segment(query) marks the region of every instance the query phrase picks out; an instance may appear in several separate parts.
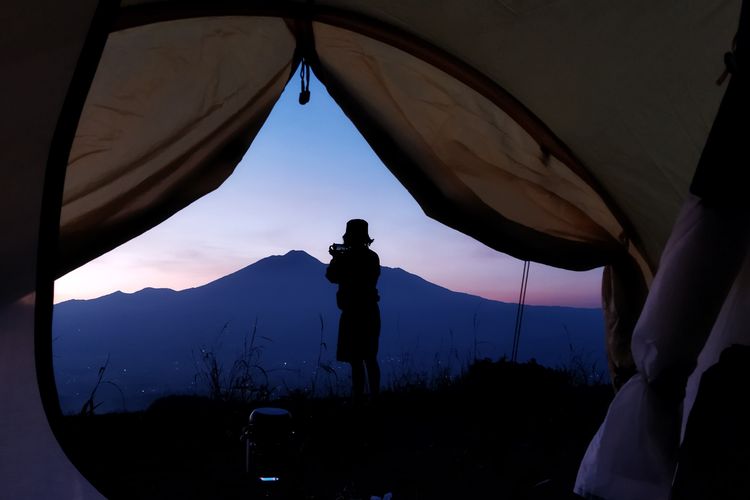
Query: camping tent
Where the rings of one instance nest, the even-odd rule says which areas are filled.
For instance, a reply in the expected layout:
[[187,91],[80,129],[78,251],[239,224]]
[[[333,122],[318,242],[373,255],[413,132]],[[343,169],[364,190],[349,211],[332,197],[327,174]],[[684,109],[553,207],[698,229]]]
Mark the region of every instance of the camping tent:
[[[6,240],[0,251],[3,270],[0,292],[0,444],[0,478],[10,498],[97,498],[97,493],[66,458],[53,435],[60,415],[52,374],[50,329],[53,279],[147,230],[223,182],[249,146],[286,84],[310,67],[383,161],[429,215],[495,248],[519,258],[575,270],[606,266],[603,287],[612,373],[618,386],[637,369],[649,375],[643,360],[631,353],[631,334],[658,266],[665,269],[653,283],[661,290],[645,309],[661,315],[660,297],[670,295],[673,276],[703,277],[704,267],[691,275],[696,258],[665,262],[667,242],[683,203],[682,228],[699,219],[713,228],[719,218],[703,217],[701,201],[687,195],[694,175],[693,193],[722,206],[742,193],[731,162],[742,137],[737,122],[747,108],[747,92],[741,85],[741,1],[679,2],[622,2],[538,0],[343,1],[133,1],[15,2],[4,4],[2,152],[0,220]],[[712,254],[726,271],[705,293],[714,298],[701,325],[687,356],[694,363],[745,256],[745,239],[732,236],[727,246],[737,251]],[[604,496],[622,479],[604,429],[594,441],[581,469],[579,492]],[[663,496],[675,461],[667,455],[659,475],[635,470]],[[649,376],[642,376],[620,394],[640,394],[655,384]],[[672,237],[670,248],[702,249],[689,238]],[[655,354],[632,348],[633,353],[669,359],[677,341]],[[727,67],[733,76],[716,84]],[[671,387],[683,387],[689,371]]]

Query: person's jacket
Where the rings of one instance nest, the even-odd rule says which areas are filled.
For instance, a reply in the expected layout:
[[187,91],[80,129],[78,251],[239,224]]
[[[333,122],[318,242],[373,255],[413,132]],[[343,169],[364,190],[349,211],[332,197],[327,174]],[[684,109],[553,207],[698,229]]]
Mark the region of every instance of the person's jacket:
[[380,273],[379,257],[375,252],[366,247],[355,247],[342,254],[334,256],[326,271],[326,278],[331,282],[339,285],[337,293],[337,305],[341,310],[362,307],[379,302],[379,296],[377,288],[377,283]]

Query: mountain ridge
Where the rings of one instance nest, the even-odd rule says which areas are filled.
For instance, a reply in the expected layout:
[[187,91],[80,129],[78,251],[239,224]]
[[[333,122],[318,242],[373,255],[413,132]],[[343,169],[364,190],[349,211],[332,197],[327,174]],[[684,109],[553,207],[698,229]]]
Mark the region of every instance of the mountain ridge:
[[[270,256],[200,286],[181,290],[147,287],[134,293],[116,292],[94,299],[65,301],[56,305],[53,323],[55,368],[60,396],[66,411],[74,411],[95,381],[98,369],[109,356],[108,376],[134,400],[133,394],[144,394],[141,407],[150,395],[197,390],[195,379],[200,360],[197,354],[211,348],[228,366],[254,327],[265,340],[261,344],[263,368],[281,376],[280,385],[305,384],[318,357],[335,365],[345,380],[348,370],[334,362],[338,315],[335,300],[336,287],[324,278],[326,265],[303,251],[292,251],[282,255]],[[509,354],[517,306],[443,288],[405,270],[383,266],[378,286],[381,296],[382,332],[379,352],[386,380],[404,372],[424,372],[434,369],[437,362],[450,363],[455,370],[475,357],[497,358]],[[573,346],[591,353],[594,361],[604,368],[601,310],[552,306],[526,306],[519,359],[535,358],[541,363],[556,367],[570,361]]]

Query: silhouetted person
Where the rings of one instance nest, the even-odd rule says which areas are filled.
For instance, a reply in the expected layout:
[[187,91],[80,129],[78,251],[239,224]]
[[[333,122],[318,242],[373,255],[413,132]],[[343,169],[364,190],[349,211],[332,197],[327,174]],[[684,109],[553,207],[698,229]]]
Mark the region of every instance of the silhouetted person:
[[378,394],[380,383],[380,369],[376,358],[380,332],[380,324],[379,295],[376,287],[380,272],[379,256],[368,247],[374,240],[369,237],[367,221],[360,219],[354,219],[347,222],[346,231],[343,237],[343,245],[332,244],[328,251],[333,257],[326,271],[326,278],[331,282],[339,285],[336,297],[338,306],[341,311],[337,349],[337,360],[352,364],[352,396],[356,398],[362,395],[365,387],[365,368],[371,396]]

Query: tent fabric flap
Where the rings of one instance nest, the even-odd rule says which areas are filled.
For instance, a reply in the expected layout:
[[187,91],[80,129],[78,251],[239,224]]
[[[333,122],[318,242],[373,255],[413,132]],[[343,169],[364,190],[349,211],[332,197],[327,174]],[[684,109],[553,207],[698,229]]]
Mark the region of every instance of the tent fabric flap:
[[403,30],[440,49],[482,73],[524,105],[573,152],[631,226],[628,233],[654,272],[687,190],[725,90],[715,82],[724,69],[723,54],[731,48],[742,0],[726,0],[685,4],[677,2],[605,3],[594,0],[563,2],[546,0],[534,2],[479,0],[470,3],[444,0],[430,5],[428,14],[424,4],[411,2],[355,0],[331,0],[315,3],[339,6]]
[[83,111],[70,155],[61,214],[59,275],[69,271],[152,227],[201,196],[218,187],[232,172],[282,92],[291,72],[295,41],[282,19],[257,17],[218,17],[189,19],[146,25],[112,33],[109,38]]
[[[711,207],[694,196],[688,196],[662,257],[661,263],[633,333],[632,352],[638,374],[629,380],[617,394],[599,431],[589,447],[580,467],[575,491],[584,497],[614,500],[634,498],[669,498],[680,446],[681,412],[690,376],[708,339],[727,325],[722,313],[733,302],[730,293],[750,250],[750,233],[747,227],[747,209],[739,211]],[[744,317],[737,308],[730,306],[737,320]]]
[[[463,83],[403,51],[350,31],[314,22],[315,47],[319,60],[318,75],[386,164],[411,192],[429,215],[479,239],[490,246],[520,258],[573,269],[590,268],[610,262],[615,254],[628,252],[621,242],[623,229],[599,196],[561,161],[545,152],[535,140],[499,107]],[[388,161],[387,147],[395,147],[399,156],[411,160],[408,168],[398,167],[402,160]],[[385,132],[390,146],[372,136],[373,126]],[[475,229],[482,213],[492,232]],[[452,214],[463,211],[475,215],[462,221],[452,220]]]

